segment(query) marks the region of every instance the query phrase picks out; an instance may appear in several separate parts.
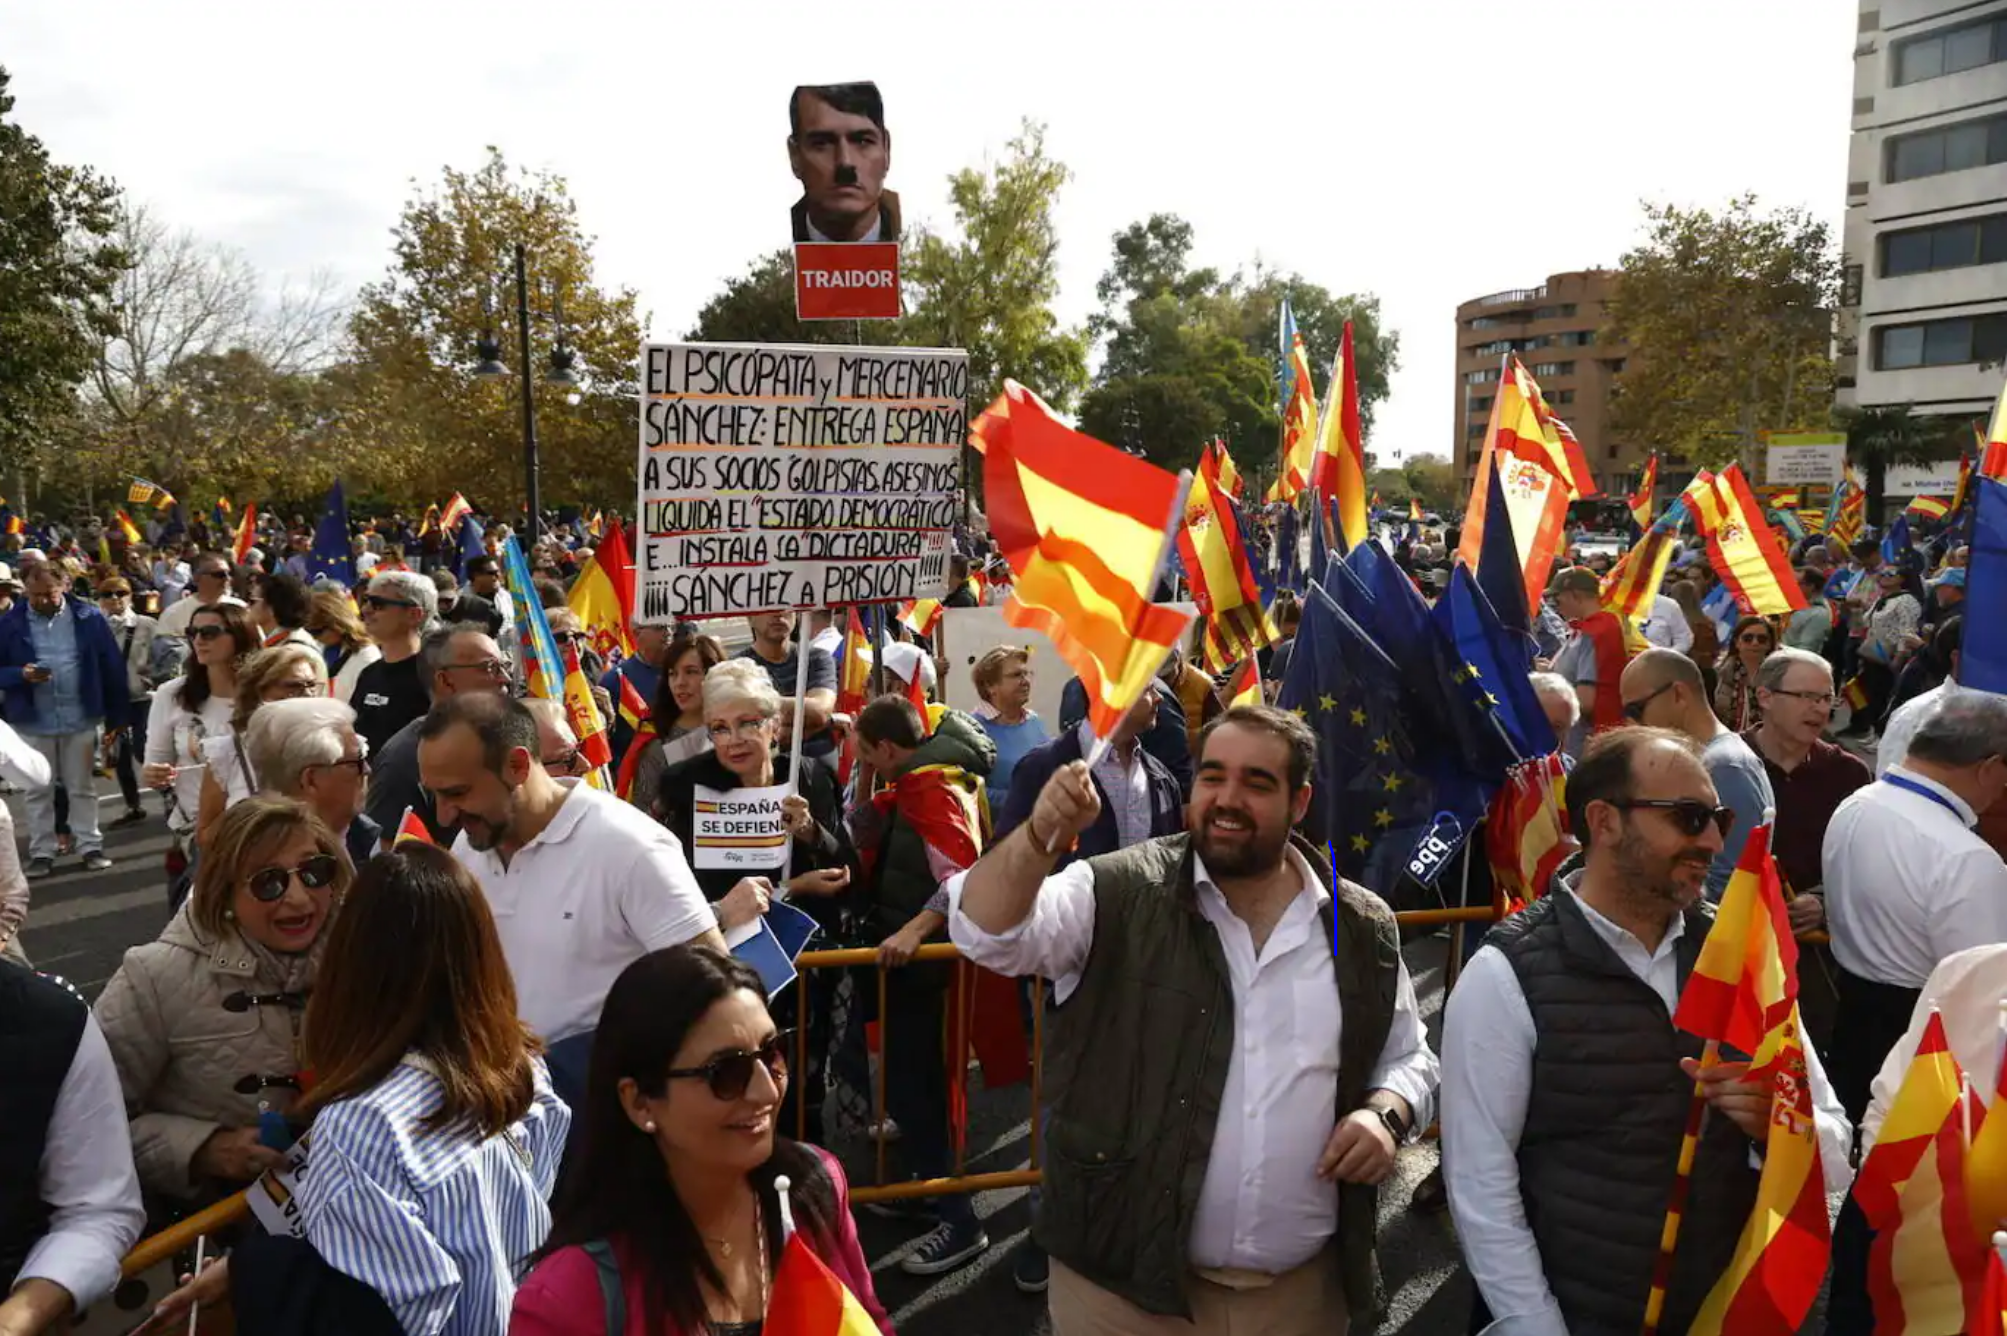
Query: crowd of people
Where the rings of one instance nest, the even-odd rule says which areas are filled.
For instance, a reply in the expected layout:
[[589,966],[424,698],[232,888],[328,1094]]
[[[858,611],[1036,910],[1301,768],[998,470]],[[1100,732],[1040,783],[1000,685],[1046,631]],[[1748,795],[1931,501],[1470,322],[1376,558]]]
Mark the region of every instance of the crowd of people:
[[[26,863],[0,807],[0,1067],[0,1336],[51,1331],[109,1293],[136,1239],[303,1159],[295,1236],[234,1224],[228,1256],[160,1300],[148,1330],[181,1329],[192,1306],[230,1302],[242,1332],[758,1333],[789,1235],[798,1234],[888,1332],[833,1146],[848,1130],[882,1142],[913,1180],[952,1175],[971,1011],[1025,1043],[1034,1006],[1046,1006],[1033,1231],[1009,1261],[1018,1288],[1043,1294],[1059,1335],[1341,1331],[1378,1313],[1377,1194],[1403,1148],[1440,1124],[1443,1170],[1415,1205],[1449,1209],[1482,1328],[1555,1336],[1639,1329],[1695,1078],[1710,1105],[1662,1329],[1681,1332],[1727,1265],[1754,1194],[1769,1097],[1735,1061],[1708,1066],[1670,1018],[1750,831],[1767,821],[1800,952],[1809,1073],[1828,1188],[1843,1191],[1916,1043],[1917,1016],[1941,1007],[1967,1070],[1988,1071],[2007,970],[2007,700],[1958,686],[1966,553],[1946,537],[1901,552],[1807,541],[1794,552],[1807,609],[1779,619],[1739,613],[1700,548],[1681,553],[1647,619],[1602,635],[1604,558],[1556,563],[1526,667],[1565,752],[1571,856],[1547,892],[1476,941],[1432,1047],[1395,916],[1417,888],[1348,882],[1298,832],[1312,802],[1318,734],[1275,701],[1299,613],[1282,592],[1255,705],[1179,650],[1103,737],[1076,678],[1048,720],[1030,706],[1041,661],[1011,645],[954,666],[909,631],[881,647],[877,695],[840,710],[838,614],[753,616],[735,655],[720,624],[634,625],[634,654],[592,667],[601,700],[648,703],[609,735],[625,796],[595,782],[564,708],[525,695],[513,606],[494,559],[392,520],[358,534],[352,590],[311,570],[312,531],[277,529],[243,564],[201,539],[97,554],[89,525],[10,555],[0,586],[0,775],[25,792]],[[73,855],[91,873],[110,867],[96,816],[99,771],[118,780],[129,822],[166,822],[165,928],[132,948],[93,1006],[26,966],[33,884]],[[776,993],[730,950],[783,900],[814,919],[821,944],[873,947],[884,985],[815,969]],[[874,1204],[917,1222],[902,1270],[940,1276],[992,1247],[967,1193]],[[560,525],[531,554],[555,637],[592,645],[564,598],[590,536]],[[1872,1331],[1862,1219],[1839,1221],[1830,1330]],[[708,819],[732,793],[785,788],[771,839],[727,850]],[[995,600],[1008,579],[979,534],[961,534],[949,606]],[[1388,544],[1430,600],[1454,532]],[[879,1064],[884,1108],[846,1130],[834,1092],[871,1090]],[[1007,986],[971,996],[940,942]],[[944,704],[950,673],[964,673],[978,709]]]

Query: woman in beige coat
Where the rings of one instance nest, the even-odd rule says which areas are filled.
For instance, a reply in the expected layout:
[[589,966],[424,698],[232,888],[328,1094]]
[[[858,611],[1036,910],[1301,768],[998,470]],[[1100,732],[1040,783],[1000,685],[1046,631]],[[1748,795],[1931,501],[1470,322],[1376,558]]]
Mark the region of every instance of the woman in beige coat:
[[260,1113],[287,1114],[299,1094],[298,1042],[303,1015],[331,920],[354,875],[337,838],[302,805],[289,800],[260,797],[237,804],[221,818],[198,866],[193,892],[156,941],[131,949],[94,1008],[118,1069],[132,1128],[135,1156],[143,1189],[182,1202],[203,1203],[247,1183],[279,1158],[261,1138]]

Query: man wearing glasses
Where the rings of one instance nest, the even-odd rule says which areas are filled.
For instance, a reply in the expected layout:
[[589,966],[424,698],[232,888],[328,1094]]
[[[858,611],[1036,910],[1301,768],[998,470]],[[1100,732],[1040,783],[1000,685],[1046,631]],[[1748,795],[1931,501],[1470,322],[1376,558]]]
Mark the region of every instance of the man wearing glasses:
[[[435,703],[463,694],[511,695],[512,673],[507,659],[483,627],[463,623],[435,628],[424,637],[418,659]],[[416,811],[442,845],[450,842],[451,831],[437,820],[430,794],[420,785],[418,749],[423,712],[391,736],[380,751],[371,748],[371,782],[364,812],[382,831],[384,848],[390,848],[406,810]]]
[[225,604],[243,607],[245,602],[231,593],[231,562],[223,552],[204,552],[196,561],[191,583],[183,597],[165,606],[159,621],[158,634],[173,643],[185,643],[189,623],[198,608],[206,605]]
[[[1658,1256],[1661,1229],[1696,1078],[1711,1108],[1699,1140],[1662,1326],[1682,1332],[1732,1259],[1760,1178],[1751,1153],[1766,1137],[1771,1100],[1767,1086],[1746,1082],[1747,1063],[1724,1062],[1700,1072],[1701,1040],[1674,1029],[1670,1019],[1714,918],[1704,883],[1729,821],[1694,740],[1670,729],[1622,727],[1594,738],[1566,785],[1569,820],[1583,847],[1584,865],[1555,892],[1498,925],[1470,960],[1445,1009],[1441,1122],[1449,1199],[1464,1255],[1479,1292],[1473,1331],[1490,1321],[1523,1336],[1632,1330],[1641,1326]],[[1814,1052],[1805,1055],[1828,1192],[1844,1190],[1851,1179],[1851,1131]]]
[[1775,798],[1761,761],[1742,738],[1719,720],[1709,703],[1699,667],[1688,656],[1656,647],[1641,654],[1626,667],[1619,682],[1624,716],[1631,722],[1680,732],[1700,748],[1701,758],[1722,806],[1733,814],[1705,881],[1708,899],[1718,900],[1734,871],[1750,832],[1762,822],[1764,813],[1775,807]]
[[245,753],[266,792],[305,803],[340,840],[357,868],[377,852],[382,831],[362,811],[369,771],[367,746],[354,729],[354,712],[348,704],[323,695],[269,702],[255,713],[245,733]]
[[430,683],[420,660],[421,637],[437,615],[437,587],[429,578],[401,571],[383,573],[370,580],[358,604],[364,626],[381,651],[381,659],[359,671],[351,697],[356,710],[356,727],[375,755],[383,755],[393,736],[427,711],[431,701]]

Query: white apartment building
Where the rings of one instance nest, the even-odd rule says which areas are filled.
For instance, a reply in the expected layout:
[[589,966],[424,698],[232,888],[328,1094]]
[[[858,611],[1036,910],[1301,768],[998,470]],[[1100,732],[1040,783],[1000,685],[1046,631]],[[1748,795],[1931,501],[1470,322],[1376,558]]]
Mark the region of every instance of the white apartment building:
[[1912,404],[1918,412],[1986,416],[2007,377],[2007,0],[1860,0],[1846,212],[1838,398],[1847,405]]

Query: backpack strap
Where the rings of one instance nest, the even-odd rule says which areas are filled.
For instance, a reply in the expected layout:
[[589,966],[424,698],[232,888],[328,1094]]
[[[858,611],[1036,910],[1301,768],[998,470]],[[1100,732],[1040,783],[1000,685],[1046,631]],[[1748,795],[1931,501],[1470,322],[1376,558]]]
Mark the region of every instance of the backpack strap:
[[582,1246],[595,1265],[602,1301],[606,1336],[623,1336],[625,1329],[626,1308],[623,1286],[618,1261],[608,1240],[602,1237],[586,1241]]

